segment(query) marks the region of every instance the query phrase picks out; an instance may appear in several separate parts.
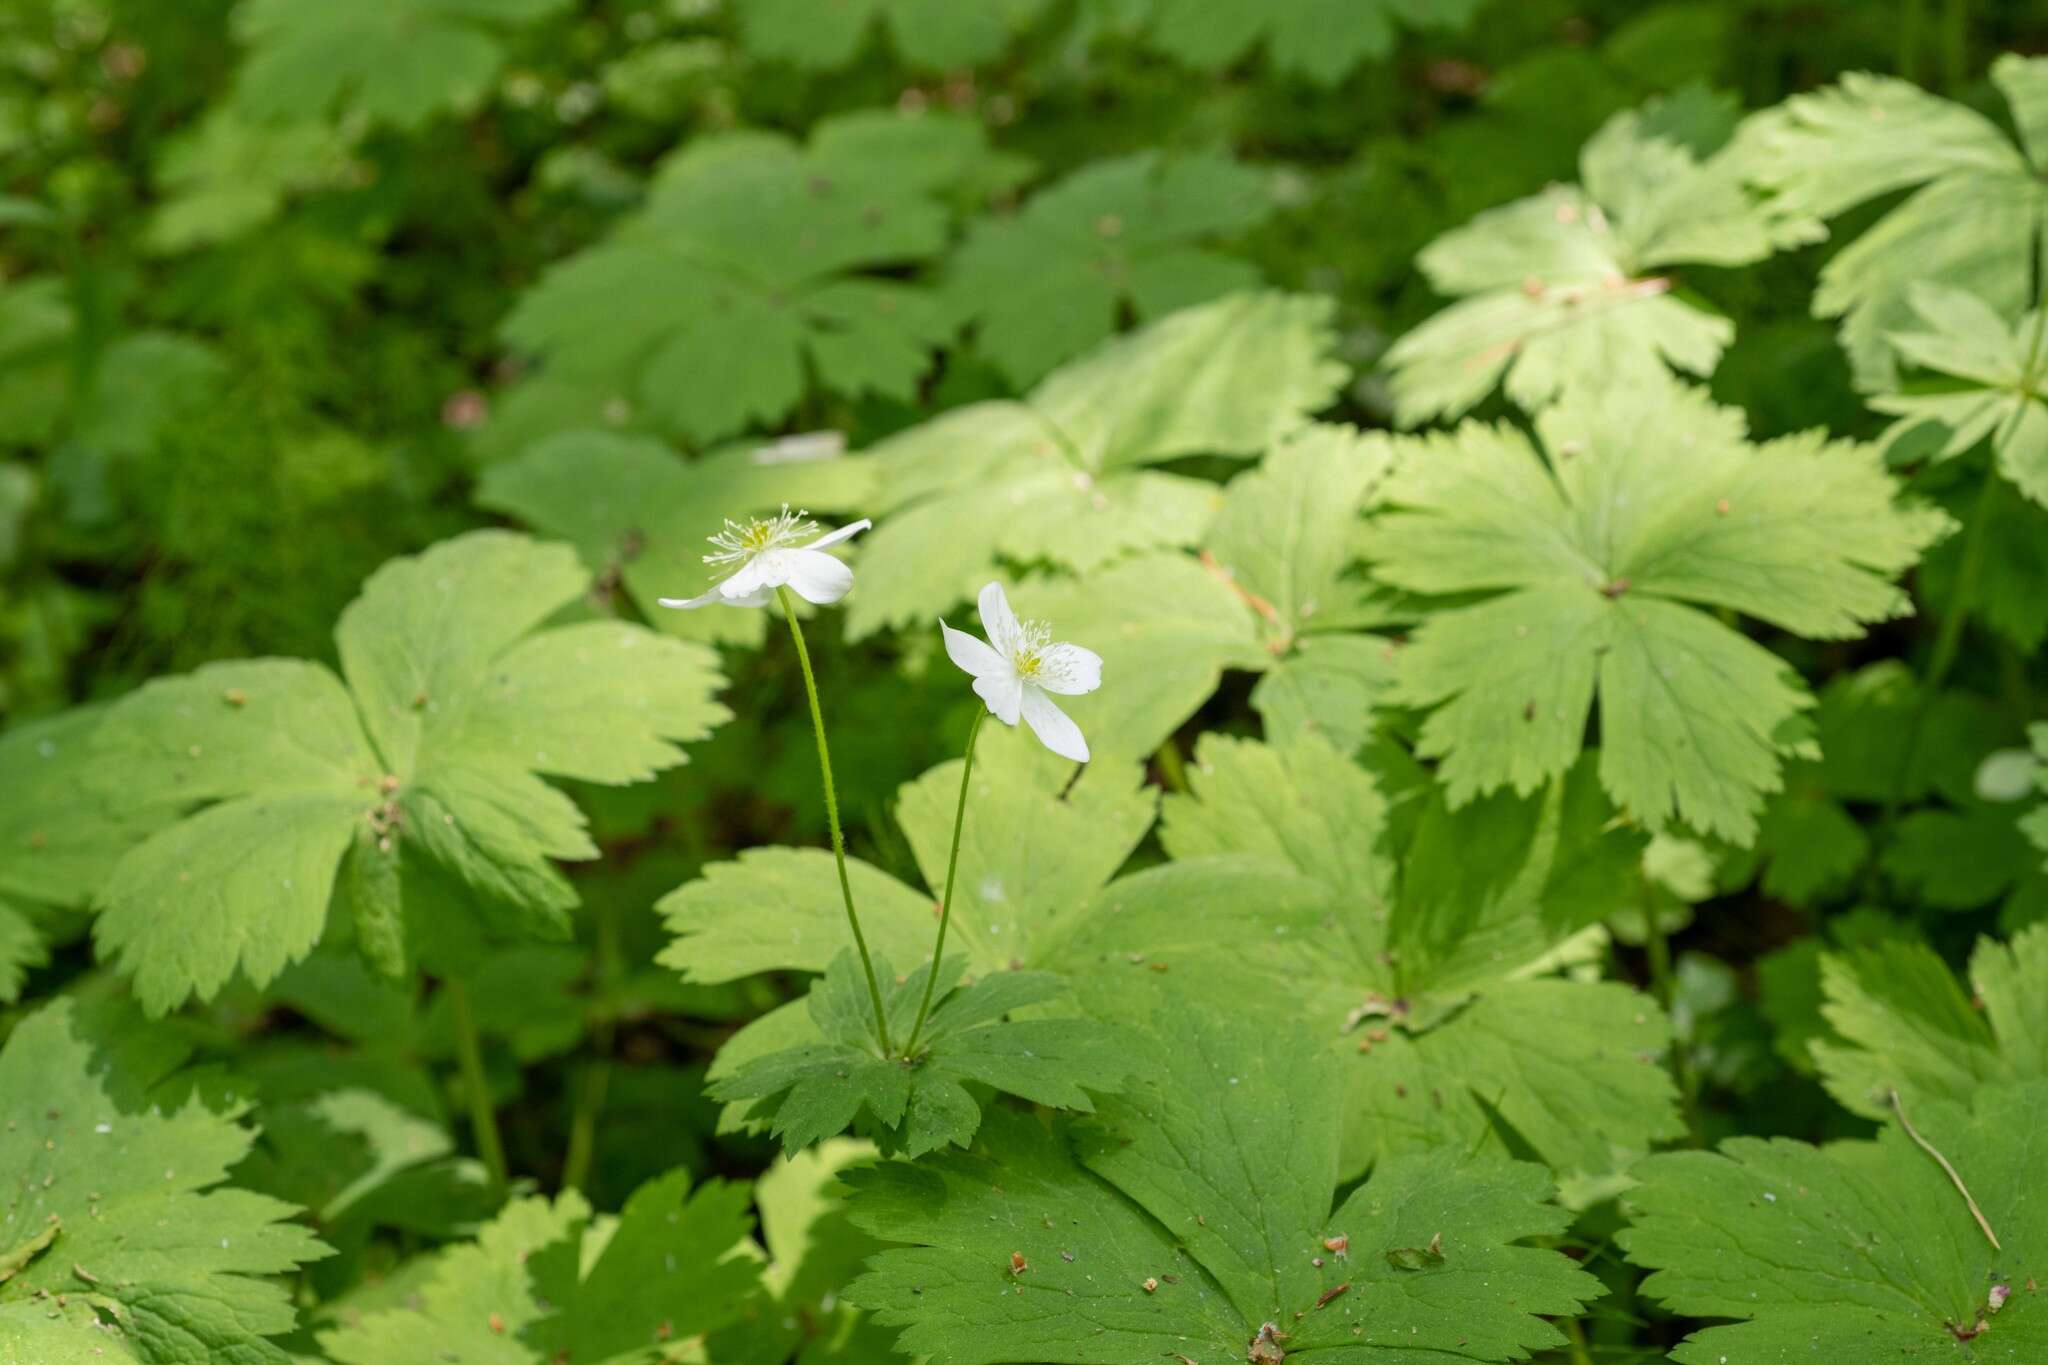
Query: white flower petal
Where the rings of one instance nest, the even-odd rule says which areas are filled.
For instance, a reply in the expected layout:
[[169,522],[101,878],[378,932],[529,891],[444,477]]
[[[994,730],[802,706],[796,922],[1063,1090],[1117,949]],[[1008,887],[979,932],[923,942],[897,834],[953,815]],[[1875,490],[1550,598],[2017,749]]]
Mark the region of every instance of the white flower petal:
[[724,605],[735,608],[756,608],[763,607],[775,600],[774,589],[764,586],[756,591],[740,596],[724,596]]
[[727,600],[717,587],[715,587],[705,593],[691,599],[658,598],[658,604],[662,607],[681,610],[691,610]]
[[1047,648],[1040,656],[1039,672],[1035,680],[1047,692],[1064,695],[1081,695],[1096,690],[1101,684],[1102,661],[1099,655],[1083,647],[1067,643],[1058,643]]
[[1025,689],[1021,681],[1006,671],[1004,673],[975,677],[972,688],[987,704],[990,712],[1005,725],[1014,727],[1018,722]]
[[955,629],[940,621],[946,650],[951,662],[974,678],[1000,674],[1008,668],[1006,662],[994,649],[977,637]]
[[1023,688],[1021,711],[1024,720],[1044,745],[1053,752],[1072,761],[1086,763],[1089,759],[1089,748],[1078,726],[1037,685]]
[[719,584],[717,591],[729,601],[751,599],[786,583],[789,579],[786,550],[771,550],[757,554]]
[[788,585],[803,599],[815,605],[825,605],[837,602],[847,594],[854,582],[853,570],[830,554],[808,548],[800,548],[777,552],[785,557],[784,575]]
[[801,549],[819,550],[844,541],[872,526],[871,519],[861,519],[822,536]]
[[991,581],[981,591],[978,598],[978,608],[987,638],[997,652],[1007,658],[1014,659],[1016,646],[1021,634],[1021,628],[1000,583]]

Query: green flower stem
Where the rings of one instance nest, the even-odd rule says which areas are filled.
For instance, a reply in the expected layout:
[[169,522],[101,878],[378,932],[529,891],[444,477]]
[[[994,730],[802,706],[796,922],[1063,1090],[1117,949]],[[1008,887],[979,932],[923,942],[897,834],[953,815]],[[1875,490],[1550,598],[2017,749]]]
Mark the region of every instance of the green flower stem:
[[869,950],[859,923],[849,878],[828,743],[815,679],[791,594],[786,587],[778,587],[776,591],[793,639],[806,690],[818,751],[825,803],[839,879],[849,925],[862,962],[874,1012],[878,1040],[885,1055],[893,1055],[886,1014]]
[[599,897],[592,908],[596,933],[595,980],[599,1008],[592,1030],[592,1057],[585,1067],[573,1116],[561,1180],[562,1189],[584,1189],[592,1165],[598,1127],[607,1098],[617,1026],[613,992],[619,973],[619,951],[616,909],[607,898]]
[[474,1142],[488,1172],[493,1190],[502,1192],[507,1185],[508,1173],[500,1134],[489,1091],[473,1009],[466,984],[454,977],[443,980],[442,988],[449,999],[457,1053],[467,1099]]
[[935,946],[922,1000],[905,1048],[906,1057],[913,1053],[931,1005],[949,923],[962,831],[977,738],[988,711],[978,707],[966,743],[962,775]]

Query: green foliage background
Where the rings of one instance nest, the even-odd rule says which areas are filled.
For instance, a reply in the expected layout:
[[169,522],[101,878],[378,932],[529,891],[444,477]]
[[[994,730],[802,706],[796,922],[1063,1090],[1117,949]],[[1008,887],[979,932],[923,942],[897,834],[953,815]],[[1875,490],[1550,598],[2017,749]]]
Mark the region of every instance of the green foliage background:
[[[2048,32],[2035,5],[1976,0],[18,0],[0,9],[0,1314],[0,1362],[804,1361],[1485,1360],[2048,1360],[2046,1159],[2025,1140],[2048,1114],[2048,353]],[[991,578],[1107,661],[1103,693],[1075,706],[1097,756],[1082,776],[994,730],[975,773],[955,946],[988,1011],[936,1052],[906,1128],[829,1090],[838,1046],[866,1056],[794,656],[770,614],[655,610],[704,589],[703,535],[787,501],[836,524],[869,515],[851,598],[811,622],[862,910],[882,954],[921,983],[973,701],[930,630]],[[746,1085],[792,1043],[814,1045],[810,1107]]]

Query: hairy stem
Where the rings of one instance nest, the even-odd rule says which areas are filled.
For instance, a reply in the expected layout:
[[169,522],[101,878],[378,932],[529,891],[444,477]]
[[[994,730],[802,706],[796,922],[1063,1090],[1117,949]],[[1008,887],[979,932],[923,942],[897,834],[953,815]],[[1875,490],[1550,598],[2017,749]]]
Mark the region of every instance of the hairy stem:
[[921,1003],[905,1047],[906,1057],[913,1052],[930,1009],[949,924],[965,810],[973,767],[976,742],[987,712],[978,707],[966,742],[962,777],[956,807],[956,813],[934,950]]
[[870,953],[858,919],[848,874],[831,761],[819,696],[805,641],[795,610],[794,599],[786,587],[777,587],[777,596],[790,630],[801,669],[816,739],[825,803],[837,870],[848,922],[864,971],[874,1013],[878,1041],[885,1056],[894,1054],[887,1019]]
[[458,1056],[475,1145],[488,1172],[493,1190],[503,1191],[507,1183],[508,1173],[500,1134],[490,1095],[473,1008],[466,984],[457,978],[444,979],[442,988],[448,995]]

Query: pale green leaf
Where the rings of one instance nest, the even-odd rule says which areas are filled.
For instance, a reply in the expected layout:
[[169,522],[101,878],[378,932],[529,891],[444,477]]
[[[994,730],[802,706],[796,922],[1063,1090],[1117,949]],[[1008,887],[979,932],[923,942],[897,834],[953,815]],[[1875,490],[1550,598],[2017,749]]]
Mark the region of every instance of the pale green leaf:
[[[571,549],[484,530],[389,563],[372,576],[336,628],[346,685],[318,664],[281,659],[210,665],[188,676],[157,680],[112,707],[95,735],[93,763],[102,799],[181,818],[122,856],[100,893],[99,947],[133,975],[144,1003],[160,1013],[192,994],[210,998],[238,968],[260,986],[313,948],[338,902],[369,958],[389,974],[409,971],[422,919],[473,914],[500,933],[562,936],[574,894],[551,860],[595,857],[580,811],[539,774],[619,785],[682,762],[680,743],[701,737],[727,714],[710,699],[719,682],[710,651],[614,621],[535,629],[582,593],[586,578]],[[431,869],[404,861],[419,854],[480,894],[470,906],[452,905],[423,881]]]
[[1212,484],[1142,467],[1192,455],[1258,455],[1330,401],[1343,379],[1343,367],[1326,358],[1333,342],[1326,299],[1242,293],[1172,314],[1051,374],[1023,401],[974,404],[893,436],[870,451],[881,487],[877,529],[864,539],[860,588],[849,598],[848,631],[853,637],[930,620],[1001,574],[1002,561],[1093,571],[1140,551],[1199,544],[1222,502]]
[[1706,156],[1674,132],[1688,100],[1708,99],[1695,91],[1614,115],[1585,146],[1580,157],[1581,186],[1553,186],[1538,195],[1489,212],[1434,241],[1417,260],[1435,288],[1459,301],[1399,340],[1387,354],[1397,416],[1405,426],[1468,412],[1504,380],[1508,396],[1527,411],[1548,407],[1574,386],[1657,386],[1673,371],[1706,377],[1734,336],[1732,324],[1699,302],[1677,294],[1672,267],[1694,264],[1726,266],[1753,263],[1787,240],[1787,229],[1764,214],[1726,155]]
[[142,236],[150,251],[172,254],[228,241],[275,219],[292,196],[341,184],[351,169],[348,140],[329,125],[316,121],[272,125],[247,120],[230,104],[216,107],[195,127],[163,143],[152,177],[161,195]]
[[1825,1002],[1821,1010],[1834,1035],[1814,1041],[1811,1050],[1829,1092],[1848,1109],[1874,1119],[1892,1113],[1890,1094],[1896,1090],[1912,1112],[1931,1099],[1967,1105],[1983,1085],[2048,1079],[2048,1025],[2037,984],[2048,969],[2048,926],[2036,925],[2006,943],[1981,939],[1970,961],[1970,987],[1978,1006],[1932,950],[1918,941],[1886,942],[1823,956],[1820,970]]
[[1908,607],[1894,580],[1948,524],[1937,512],[1897,504],[1895,483],[1867,449],[1807,435],[1756,446],[1743,439],[1740,414],[1713,406],[1699,393],[1661,386],[1583,395],[1547,412],[1540,424],[1546,459],[1517,431],[1468,424],[1452,435],[1405,441],[1365,547],[1375,575],[1396,588],[1423,594],[1491,594],[1430,613],[1397,656],[1394,700],[1433,709],[1421,731],[1420,753],[1442,760],[1439,771],[1455,802],[1507,786],[1527,794],[1576,760],[1593,700],[1600,702],[1602,779],[1618,803],[1654,829],[1675,820],[1747,844],[1764,796],[1780,787],[1783,758],[1810,752],[1800,715],[1813,701],[1779,658],[1700,608],[1728,608],[1810,637],[1845,638]]
[[1920,283],[1909,287],[1905,299],[1921,323],[1918,330],[1893,332],[1887,339],[1903,364],[1948,378],[1939,389],[1909,388],[1872,397],[1871,407],[1902,418],[1894,432],[1925,422],[1938,423],[1949,435],[1938,451],[1939,459],[1961,455],[1987,439],[2001,474],[2037,504],[2048,506],[2048,349],[2048,312],[2032,311],[2012,324],[1971,293],[1933,283]]
[[[1097,760],[1068,791],[1073,767],[1045,751],[1030,734],[989,728],[980,736],[961,847],[949,951],[964,953],[974,974],[1037,964],[1057,940],[1061,924],[1123,864],[1152,823],[1153,797],[1138,785],[1138,769]],[[831,855],[826,851],[757,847],[730,862],[715,863],[657,904],[674,939],[658,959],[691,981],[713,983],[771,970],[821,972],[851,940]],[[910,887],[855,858],[847,865],[870,947],[898,962],[921,962],[930,955],[960,784],[958,760],[935,767],[899,792],[897,817],[926,879],[926,890]]]
[[57,716],[18,724],[0,732],[0,768],[8,777],[0,787],[0,895],[57,906],[81,908],[89,902],[121,855],[163,823],[172,812],[131,787],[111,796],[106,791],[106,780],[122,770],[105,768],[91,741],[104,710],[82,707]]
[[[1887,193],[1911,188],[1912,194],[1826,263],[1813,302],[1814,316],[1842,318],[1842,335],[1860,388],[1881,393],[1897,388],[1898,355],[1890,337],[1915,325],[1912,291],[1931,285],[1965,290],[2008,317],[2032,305],[2036,241],[2048,203],[2034,158],[2042,149],[2015,147],[1992,121],[1961,105],[1942,100],[1895,78],[1853,72],[1835,85],[1793,98],[1752,118],[1738,141],[1737,157],[1747,177],[1773,194],[1773,207],[1787,215],[1828,218]],[[2048,81],[2048,62],[2008,54],[1994,64],[1993,76],[2016,111],[2037,106]]]

